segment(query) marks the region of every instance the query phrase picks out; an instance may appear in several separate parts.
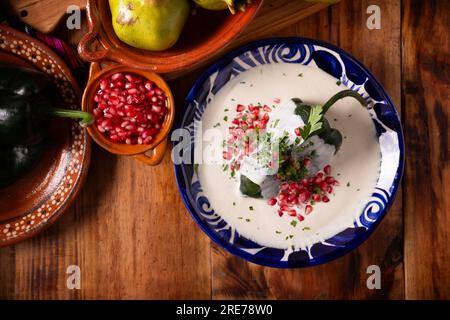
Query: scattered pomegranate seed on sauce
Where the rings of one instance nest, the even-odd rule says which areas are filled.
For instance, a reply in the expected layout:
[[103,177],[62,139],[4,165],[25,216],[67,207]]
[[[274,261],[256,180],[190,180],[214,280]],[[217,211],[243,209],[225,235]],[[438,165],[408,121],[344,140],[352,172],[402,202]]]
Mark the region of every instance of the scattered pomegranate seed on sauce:
[[[280,192],[277,197],[268,200],[268,204],[272,206],[278,204],[279,208],[278,213],[281,218],[285,212],[290,216],[297,216],[300,221],[304,220],[303,215],[297,215],[296,211],[304,206],[304,214],[307,215],[311,213],[313,209],[313,205],[318,202],[326,203],[330,201],[329,194],[332,194],[334,186],[338,185],[338,182],[332,177],[325,174],[331,173],[331,166],[327,165],[323,170],[318,172],[312,178],[305,178],[297,182],[294,181],[281,183],[280,188]],[[311,160],[305,159],[310,161],[306,164],[309,165]]]

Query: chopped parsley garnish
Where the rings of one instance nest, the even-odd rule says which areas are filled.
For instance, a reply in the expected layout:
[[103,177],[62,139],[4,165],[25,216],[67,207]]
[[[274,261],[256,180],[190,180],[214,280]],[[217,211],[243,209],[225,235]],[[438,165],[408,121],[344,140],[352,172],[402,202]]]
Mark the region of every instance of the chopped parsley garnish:
[[272,126],[274,128],[276,128],[278,125],[280,121],[280,119],[276,119]]
[[247,222],[251,222],[251,220],[247,218],[246,221]]
[[229,168],[228,164],[224,164],[226,165],[223,165],[223,171],[229,170],[227,169]]
[[228,122],[228,116],[224,116],[223,120],[226,122],[227,120]]
[[281,231],[276,230],[275,233],[277,234],[281,234]]
[[254,210],[253,206],[249,206],[249,210],[252,211]]
[[236,204],[236,202],[231,203],[233,204],[234,207]]
[[340,86],[342,83],[339,79],[336,83],[336,85]]
[[226,108],[225,110],[224,108],[224,112],[228,112],[230,110]]
[[301,229],[303,230],[301,231],[308,231],[312,229],[309,227],[305,227]]
[[303,73],[299,73],[301,74],[298,74],[298,77],[303,77]]
[[220,123],[216,123],[213,127],[215,128],[220,126]]
[[290,224],[294,227],[296,227],[297,223],[297,221],[296,220],[292,220]]
[[346,186],[349,187],[350,187],[350,182],[347,182]]

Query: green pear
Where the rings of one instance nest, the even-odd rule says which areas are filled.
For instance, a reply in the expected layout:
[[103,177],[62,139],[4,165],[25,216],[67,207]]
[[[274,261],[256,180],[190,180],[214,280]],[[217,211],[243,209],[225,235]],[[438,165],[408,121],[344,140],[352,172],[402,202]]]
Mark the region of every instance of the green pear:
[[137,48],[156,51],[161,51],[169,48],[176,43],[186,21],[189,15],[190,7],[188,0],[109,0],[113,27],[116,34],[120,40],[129,45]]

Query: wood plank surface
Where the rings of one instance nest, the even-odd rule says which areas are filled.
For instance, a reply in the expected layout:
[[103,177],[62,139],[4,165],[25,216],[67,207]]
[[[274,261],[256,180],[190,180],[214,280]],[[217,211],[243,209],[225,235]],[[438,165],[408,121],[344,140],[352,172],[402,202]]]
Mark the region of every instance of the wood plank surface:
[[403,62],[404,132],[405,130],[407,156],[404,183],[406,187],[404,200],[405,224],[405,269],[406,297],[410,299],[450,299],[450,272],[449,268],[450,254],[449,238],[450,222],[450,209],[449,186],[450,176],[449,155],[450,81],[450,21],[449,17],[450,1],[432,1],[428,3],[418,0],[405,0],[403,4],[403,41],[404,45]]
[[[403,1],[387,0],[344,0],[338,4],[288,26],[277,27],[255,35],[243,33],[240,41],[275,36],[301,36],[320,39],[339,46],[363,62],[382,83],[402,115],[405,132],[407,153],[403,192],[398,193],[394,206],[379,227],[363,245],[344,257],[321,266],[294,270],[281,270],[257,266],[235,257],[213,244],[196,225],[185,209],[176,187],[169,151],[159,167],[147,167],[129,158],[113,156],[94,146],[88,180],[72,208],[53,226],[37,237],[14,246],[0,249],[0,299],[153,299],[211,299],[321,299],[350,298],[359,299],[450,298],[448,232],[450,226],[449,217],[448,185],[449,177],[448,158],[449,66],[450,46],[448,38],[450,1]],[[177,102],[177,111],[182,112],[183,98],[203,69],[199,69],[170,83]],[[366,268],[373,264],[381,266],[382,290],[369,290],[366,286]],[[66,286],[68,265],[80,265],[82,290],[68,290]],[[381,7],[381,30],[366,29],[367,8],[370,4]]]

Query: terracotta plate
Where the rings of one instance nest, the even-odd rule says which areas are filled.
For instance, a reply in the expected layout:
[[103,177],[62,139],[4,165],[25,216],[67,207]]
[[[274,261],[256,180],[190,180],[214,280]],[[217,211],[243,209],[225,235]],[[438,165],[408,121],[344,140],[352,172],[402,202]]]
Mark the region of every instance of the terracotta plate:
[[[49,127],[50,143],[43,157],[33,169],[13,184],[5,188],[0,188],[0,247],[15,243],[35,235],[56,220],[72,202],[76,196],[86,176],[90,158],[90,141],[86,132],[74,121],[60,119],[52,122]],[[24,34],[4,25],[0,25],[0,63],[5,63],[32,67],[47,73],[52,80],[58,93],[57,98],[59,106],[66,108],[79,109],[81,93],[79,88],[69,69],[60,58],[42,43]]]
[[[112,24],[112,20],[108,0],[88,0],[87,12],[89,31],[80,42],[78,49],[82,58],[88,61],[95,62],[110,60],[129,66],[149,70],[170,76],[177,72],[190,70],[204,63],[225,48],[253,19],[264,0],[253,0],[252,4],[248,6],[245,12],[238,12],[233,15],[228,10],[212,11],[199,8],[192,12],[176,44],[172,47],[163,51],[151,51],[134,48],[122,42],[115,34]],[[100,42],[100,46],[95,46],[96,40]]]

